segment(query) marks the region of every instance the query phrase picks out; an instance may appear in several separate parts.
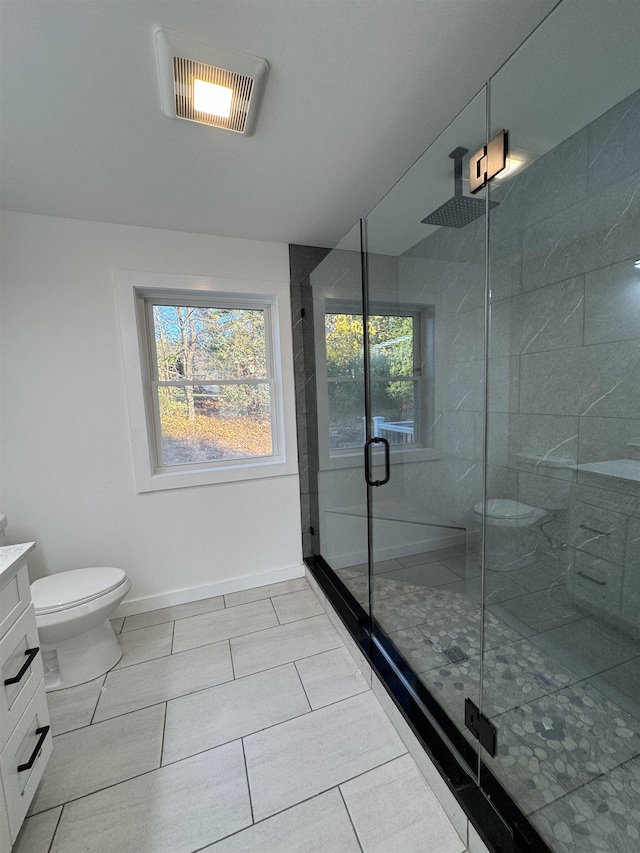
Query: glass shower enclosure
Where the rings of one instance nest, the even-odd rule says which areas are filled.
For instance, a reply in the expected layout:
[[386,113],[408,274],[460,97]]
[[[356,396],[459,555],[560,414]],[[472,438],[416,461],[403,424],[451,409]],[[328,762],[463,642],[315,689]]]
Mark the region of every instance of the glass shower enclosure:
[[[640,381],[640,4],[635,0],[609,3],[564,0],[436,140],[371,213],[311,273],[317,455],[316,547],[310,565],[333,600],[380,674],[415,702],[409,716],[417,729],[416,707],[452,756],[451,772],[481,833],[495,850],[634,851],[640,849]],[[493,178],[485,152],[504,129],[507,159]],[[484,806],[468,806],[478,794]]]

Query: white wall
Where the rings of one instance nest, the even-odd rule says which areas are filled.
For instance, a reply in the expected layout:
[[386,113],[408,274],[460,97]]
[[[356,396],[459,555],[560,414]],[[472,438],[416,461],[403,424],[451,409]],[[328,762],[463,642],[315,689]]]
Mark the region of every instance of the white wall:
[[133,582],[129,600],[144,599],[135,606],[141,610],[302,574],[298,475],[143,494],[135,491],[113,275],[116,269],[204,275],[268,282],[264,288],[280,298],[282,354],[285,391],[287,453],[296,455],[290,327],[288,246],[284,245],[6,212],[2,220],[2,316],[1,343],[2,383],[1,510],[9,517],[8,543],[34,540],[38,543],[29,567],[32,578],[82,566],[113,565],[124,568]]

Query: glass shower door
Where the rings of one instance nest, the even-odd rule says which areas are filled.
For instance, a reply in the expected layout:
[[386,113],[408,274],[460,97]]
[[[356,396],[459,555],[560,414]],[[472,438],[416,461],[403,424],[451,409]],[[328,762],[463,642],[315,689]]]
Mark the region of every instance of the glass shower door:
[[319,529],[320,551],[324,559],[368,615],[369,611],[369,537],[368,500],[363,453],[366,437],[364,323],[362,277],[361,227],[359,222],[323,260],[310,275],[312,294],[312,316],[302,319],[313,324],[314,352],[308,355],[313,361],[316,389],[318,468],[317,492],[318,496],[317,517],[310,520],[314,529]]
[[396,661],[410,669],[409,679],[431,713],[464,755],[474,776],[477,770],[477,744],[465,726],[465,699],[480,703],[481,591],[480,539],[483,484],[484,344],[485,336],[485,194],[469,196],[468,163],[470,155],[483,145],[486,137],[486,98],[482,90],[366,219],[366,267],[372,461],[371,511],[372,523],[372,611],[377,639]]
[[[509,137],[509,167],[491,183],[489,246],[490,323],[488,374],[487,498],[485,524],[484,637],[482,711],[497,728],[497,757],[484,756],[487,765],[554,851],[637,851],[640,846],[640,819],[637,808],[640,773],[640,549],[640,120],[640,63],[637,40],[639,3],[607,4],[565,0],[490,82],[490,137],[505,128]],[[492,794],[492,779],[481,771],[481,784]]]

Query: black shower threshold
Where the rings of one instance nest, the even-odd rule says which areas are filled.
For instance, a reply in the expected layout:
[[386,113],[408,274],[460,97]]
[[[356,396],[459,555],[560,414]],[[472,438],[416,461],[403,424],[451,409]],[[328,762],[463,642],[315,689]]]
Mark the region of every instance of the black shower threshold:
[[398,708],[406,722],[491,853],[552,853],[551,849],[483,761],[480,768],[483,784],[481,789],[476,780],[478,755],[396,649],[392,642],[364,609],[320,555],[304,559],[307,566],[362,653]]

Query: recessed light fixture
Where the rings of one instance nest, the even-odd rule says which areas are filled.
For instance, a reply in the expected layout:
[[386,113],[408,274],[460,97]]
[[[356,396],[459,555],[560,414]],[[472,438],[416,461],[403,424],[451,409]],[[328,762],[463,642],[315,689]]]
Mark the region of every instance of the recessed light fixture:
[[253,134],[269,66],[263,58],[222,50],[160,26],[156,31],[156,41],[163,110],[167,115],[233,131],[245,135]]
[[635,268],[640,270],[640,259],[639,259],[635,261],[634,266]]

